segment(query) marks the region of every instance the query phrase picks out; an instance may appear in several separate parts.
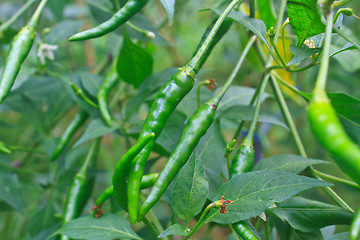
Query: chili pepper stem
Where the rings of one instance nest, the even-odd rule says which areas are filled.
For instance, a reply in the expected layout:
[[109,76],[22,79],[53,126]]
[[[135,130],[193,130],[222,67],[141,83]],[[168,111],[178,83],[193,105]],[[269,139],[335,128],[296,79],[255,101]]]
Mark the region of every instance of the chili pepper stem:
[[159,236],[159,232],[158,232],[150,221],[145,217],[142,219],[142,221],[149,229],[158,240],[157,236],[158,237]]
[[320,177],[334,181],[340,183],[347,185],[354,188],[358,190],[360,190],[360,186],[356,183],[352,181],[345,179],[341,178],[328,174],[322,172],[315,169],[313,169],[314,173],[318,175]]
[[211,208],[215,207],[215,203],[212,203],[208,205],[203,212],[196,224],[192,229],[186,236],[186,238],[188,238],[196,232],[198,228],[202,225],[204,219],[207,215]]

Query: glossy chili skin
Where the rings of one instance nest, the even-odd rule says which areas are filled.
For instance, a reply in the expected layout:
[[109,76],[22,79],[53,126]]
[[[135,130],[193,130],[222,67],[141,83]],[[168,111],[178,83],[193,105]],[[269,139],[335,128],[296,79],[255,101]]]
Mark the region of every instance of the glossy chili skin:
[[0,103],[4,102],[3,101],[9,93],[13,84],[14,84],[17,74],[19,73],[22,62],[24,61],[31,49],[35,36],[35,31],[33,27],[25,26],[21,30],[15,37],[10,46],[10,49],[4,65],[2,76],[0,82]]
[[70,37],[68,41],[79,41],[94,38],[100,37],[114,30],[123,24],[142,9],[146,4],[149,0],[130,0],[108,20],[97,26],[88,30],[78,33]]
[[244,144],[242,144],[238,149],[232,161],[232,163],[230,171],[230,178],[231,178],[237,175],[251,171],[252,168],[254,164],[255,151],[252,145]]
[[315,93],[308,109],[308,114],[311,127],[316,137],[326,150],[330,152],[334,156],[334,160],[338,166],[358,184],[360,185],[360,149],[348,136],[342,126],[336,115],[335,111],[327,97],[325,92],[320,93]]
[[240,221],[231,225],[233,226],[233,227],[236,232],[242,239],[247,240],[258,240],[258,239],[254,233],[252,232],[248,226],[248,224],[244,221]]
[[167,188],[170,183],[174,178],[182,166],[186,163],[194,149],[202,137],[210,126],[214,120],[216,110],[216,106],[207,103],[200,106],[189,120],[186,126],[182,132],[179,140],[177,145],[173,151],[159,175],[150,193],[142,205],[139,211],[139,215],[138,220],[141,220],[145,215],[160,198]]
[[89,115],[88,113],[84,111],[81,111],[77,113],[74,118],[65,130],[63,135],[62,136],[53,153],[51,159],[54,160],[60,155],[78,128],[84,124],[87,119],[88,119]]
[[350,228],[350,240],[358,240],[360,236],[360,207],[355,214],[355,215],[352,221]]
[[108,109],[108,102],[107,100],[109,92],[111,91],[114,86],[118,83],[120,79],[118,75],[115,67],[114,66],[108,74],[107,74],[98,91],[97,96],[98,103],[100,112],[105,122],[108,126],[111,126],[111,116]]
[[145,146],[147,144],[154,139],[155,133],[150,133],[140,140],[121,157],[116,166],[114,172],[112,179],[113,184],[114,188],[114,198],[117,203],[125,210],[127,209],[127,193],[126,195],[127,189],[127,179],[128,174],[132,161],[140,152]]
[[183,69],[181,69],[175,73],[165,85],[160,89],[150,109],[139,137],[138,142],[145,136],[154,131],[155,136],[134,159],[130,168],[127,194],[132,200],[128,202],[128,209],[130,217],[130,221],[135,224],[136,220],[139,203],[139,196],[141,180],[143,175],[144,167],[157,138],[164,127],[167,120],[180,102],[192,88],[194,83],[194,73],[189,74]]

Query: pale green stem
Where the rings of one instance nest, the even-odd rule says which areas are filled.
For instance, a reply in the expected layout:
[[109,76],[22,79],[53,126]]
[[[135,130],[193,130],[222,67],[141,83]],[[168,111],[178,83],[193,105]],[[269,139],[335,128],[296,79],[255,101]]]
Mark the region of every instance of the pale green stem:
[[314,173],[323,178],[327,179],[344,184],[357,189],[358,190],[360,190],[360,186],[356,183],[355,182],[344,179],[331,175],[324,173],[315,169],[313,169]]

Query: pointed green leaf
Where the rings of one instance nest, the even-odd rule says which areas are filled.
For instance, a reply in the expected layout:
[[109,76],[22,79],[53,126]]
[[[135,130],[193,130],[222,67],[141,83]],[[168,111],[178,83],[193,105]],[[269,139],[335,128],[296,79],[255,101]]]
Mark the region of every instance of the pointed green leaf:
[[99,240],[120,238],[123,239],[141,239],[131,228],[129,223],[122,216],[114,214],[106,214],[97,219],[90,216],[81,218],[75,219],[66,224],[54,234],[61,234],[65,235],[70,238],[80,239]]
[[168,16],[169,22],[171,24],[173,20],[174,15],[175,1],[176,0],[161,0],[162,5],[163,5],[166,12]]
[[204,205],[208,195],[208,188],[209,184],[204,177],[203,173],[203,169],[200,157],[196,151],[195,152],[190,159],[184,166],[181,170],[175,182],[171,200],[173,209],[176,214],[188,224],[191,218],[198,214],[200,212]]
[[124,34],[124,39],[123,43],[118,60],[117,64],[117,68],[119,76],[126,82],[130,84],[134,85],[135,88],[139,88],[141,84],[146,78],[152,74],[153,62],[152,56],[140,46],[136,44],[132,43],[131,39],[129,38],[127,34]]
[[335,225],[349,225],[354,215],[353,213],[343,208],[336,206],[320,202],[307,199],[300,197],[294,197],[282,203],[278,203],[276,208],[267,209],[267,213],[273,214],[282,220],[287,222],[290,226],[301,231],[305,232],[309,232],[314,231],[326,226]]
[[294,31],[298,38],[297,46],[301,46],[304,41],[308,38],[324,32],[325,31],[325,27],[321,20],[321,17],[318,11],[317,4],[317,0],[288,0],[287,3],[287,10],[290,23]]
[[220,194],[212,201],[219,200],[221,196],[234,201],[228,205],[228,214],[223,214],[219,213],[219,209],[215,209],[211,210],[208,216],[207,222],[212,221],[224,224],[230,224],[241,220],[245,220],[258,215],[268,208],[273,203],[283,201],[304,190],[316,187],[322,187],[331,185],[328,183],[314,179],[285,172],[269,171],[256,171],[236,176],[224,184],[219,191]]
[[166,236],[172,235],[176,235],[185,236],[187,233],[184,226],[183,226],[179,224],[175,224],[173,225],[172,225],[159,235],[158,238],[162,238]]
[[258,163],[255,165],[254,169],[255,171],[264,170],[280,171],[289,172],[297,174],[304,170],[307,167],[311,165],[318,164],[326,164],[330,163],[322,160],[320,160],[312,159],[303,157],[298,155],[288,154],[284,154],[275,156],[263,159]]

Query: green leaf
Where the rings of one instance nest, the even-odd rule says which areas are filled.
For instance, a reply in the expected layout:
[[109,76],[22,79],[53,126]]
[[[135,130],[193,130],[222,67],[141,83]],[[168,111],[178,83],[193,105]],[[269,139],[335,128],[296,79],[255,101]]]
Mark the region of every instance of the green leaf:
[[349,240],[350,236],[349,237],[349,232],[345,232],[337,234],[336,234],[327,239],[328,240]]
[[166,12],[168,16],[169,22],[171,24],[173,20],[174,14],[175,0],[161,0],[162,5],[163,5]]
[[186,236],[187,232],[186,233],[185,227],[179,224],[173,224],[158,236],[158,238],[162,238],[166,236],[173,235],[175,235]]
[[204,169],[204,175],[208,182],[209,186],[209,190],[208,199],[214,199],[218,194],[218,192],[222,185],[225,183],[223,179],[220,175],[220,173],[213,170],[205,166]]
[[46,34],[45,38],[47,43],[52,44],[56,44],[60,42],[61,41],[67,41],[68,38],[74,34],[78,32],[84,23],[83,21],[69,20],[65,20],[58,23],[54,26],[53,26],[48,34]]
[[83,135],[78,140],[74,145],[73,148],[74,148],[81,144],[90,140],[104,135],[112,132],[120,128],[119,124],[115,121],[112,122],[112,126],[110,127],[107,126],[102,119],[98,118],[91,121],[87,127]]
[[321,52],[321,48],[308,48],[308,47],[304,45],[301,47],[293,45],[290,45],[290,52],[292,52],[294,56],[293,57],[289,63],[286,65],[288,66],[302,62],[304,60],[310,56],[315,54]]
[[322,240],[324,239],[320,230],[318,230],[311,232],[303,232],[296,230],[295,231],[294,236],[294,240],[307,240],[311,239]]
[[268,208],[273,203],[283,201],[304,190],[316,187],[322,187],[331,185],[328,183],[314,179],[285,172],[269,171],[256,171],[236,176],[224,184],[219,191],[220,194],[212,200],[214,201],[219,200],[221,196],[234,201],[228,205],[228,214],[223,214],[219,213],[219,209],[215,209],[211,210],[207,219],[207,222],[212,221],[224,224],[229,224],[237,222],[241,220],[245,220],[258,215]]
[[357,99],[344,93],[327,93],[327,94],[331,101],[332,106],[335,108],[337,114],[343,118],[349,121],[358,126],[360,126],[360,100]]
[[198,214],[202,209],[207,198],[208,194],[208,188],[209,184],[204,177],[202,164],[197,152],[195,151],[190,159],[181,169],[174,185],[174,189],[172,195],[171,204],[176,215],[182,219],[188,224],[191,218]]
[[266,24],[266,28],[269,29],[272,27],[275,27],[275,24],[276,20],[274,16],[274,12],[273,2],[269,0],[260,0],[262,1],[257,1],[257,8],[259,12],[260,17],[264,22]]
[[326,164],[330,163],[326,161],[307,158],[298,155],[288,154],[284,154],[275,156],[263,159],[255,165],[254,169],[255,171],[264,170],[280,171],[289,172],[296,174],[300,173],[302,171],[307,167],[311,165],[318,164]]
[[126,82],[133,85],[135,88],[139,88],[141,84],[146,78],[152,74],[153,60],[151,55],[141,47],[133,43],[130,39],[127,34],[124,34],[124,39],[123,43],[118,60],[117,65],[117,70],[120,77]]
[[111,1],[109,0],[83,0],[87,3],[106,12],[113,13],[114,7]]
[[325,31],[325,27],[321,20],[321,17],[318,11],[317,4],[317,0],[288,0],[287,3],[287,10],[290,23],[294,31],[298,38],[297,46],[301,46],[304,41],[308,38],[324,32]]
[[294,197],[282,203],[278,203],[276,208],[272,208],[267,210],[267,212],[276,216],[282,220],[288,223],[290,226],[303,232],[311,232],[326,226],[335,225],[349,225],[354,215],[353,213],[343,208],[336,206],[320,202],[307,199],[300,197]]
[[[247,121],[251,121],[253,117],[254,110],[254,106],[242,105],[233,105],[226,109],[223,108],[218,110],[216,114],[216,120],[218,120],[222,118],[230,119]],[[261,111],[258,118],[258,122],[264,122],[278,125],[286,129],[288,129],[287,125],[282,122],[278,119],[271,113],[267,111]]]
[[66,224],[58,230],[55,234],[61,234],[65,235],[70,238],[83,239],[96,240],[113,239],[117,238],[126,239],[141,239],[131,228],[129,223],[122,216],[114,214],[105,214],[100,218],[96,219],[90,216],[75,219]]

